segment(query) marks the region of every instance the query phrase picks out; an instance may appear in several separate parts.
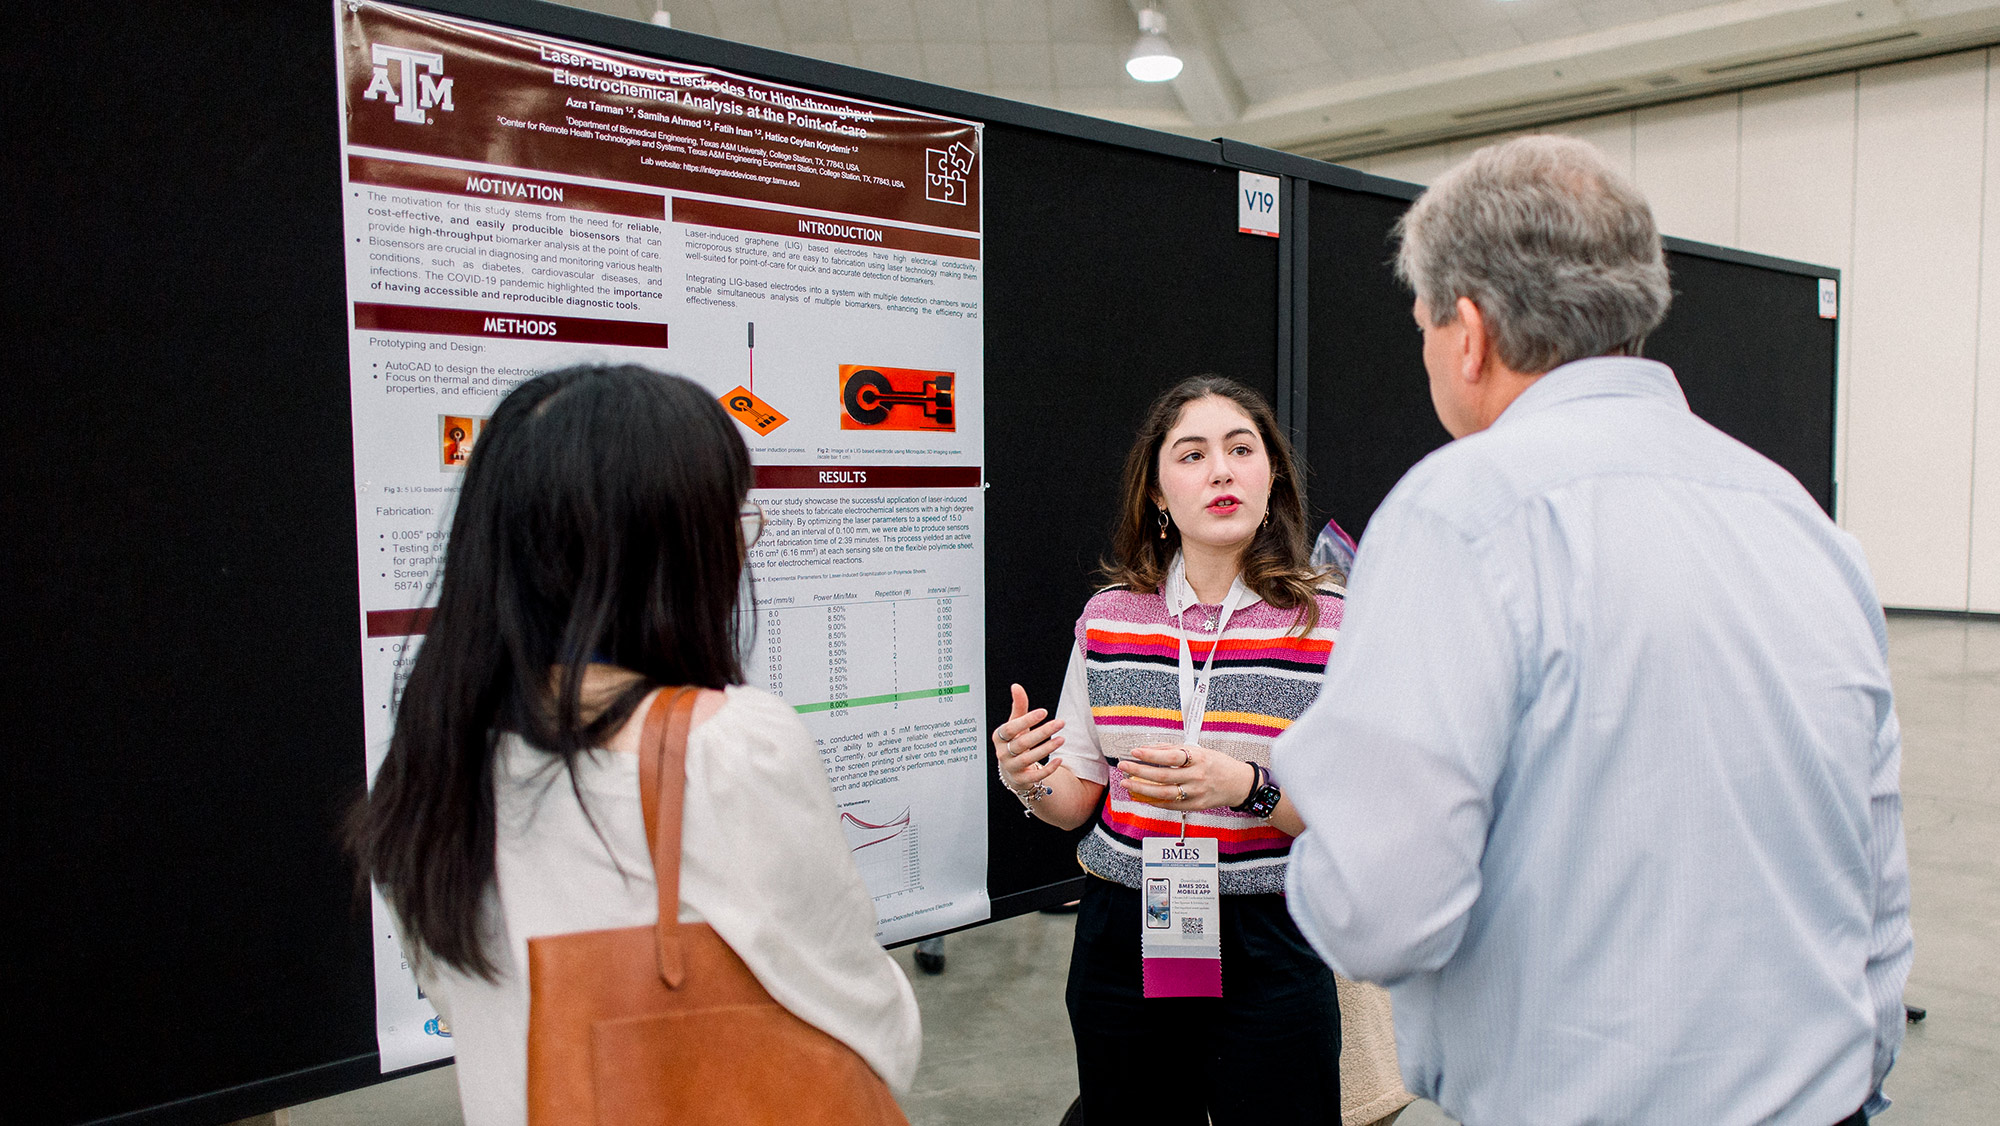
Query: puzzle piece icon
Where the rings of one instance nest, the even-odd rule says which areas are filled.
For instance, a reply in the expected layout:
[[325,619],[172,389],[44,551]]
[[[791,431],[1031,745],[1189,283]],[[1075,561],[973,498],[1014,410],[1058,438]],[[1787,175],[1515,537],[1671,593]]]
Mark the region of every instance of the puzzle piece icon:
[[926,198],[932,201],[964,205],[967,201],[967,186],[966,173],[969,163],[962,167],[958,164],[959,154],[946,150],[928,149],[926,155]]

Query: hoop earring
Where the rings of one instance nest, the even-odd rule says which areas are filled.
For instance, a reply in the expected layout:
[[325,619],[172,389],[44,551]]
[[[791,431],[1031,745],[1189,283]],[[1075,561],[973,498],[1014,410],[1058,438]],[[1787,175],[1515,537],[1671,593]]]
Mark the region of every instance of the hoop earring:
[[1169,518],[1168,514],[1164,508],[1159,510],[1159,518],[1158,525],[1159,527],[1158,538],[1164,541],[1167,537],[1167,531],[1169,524]]

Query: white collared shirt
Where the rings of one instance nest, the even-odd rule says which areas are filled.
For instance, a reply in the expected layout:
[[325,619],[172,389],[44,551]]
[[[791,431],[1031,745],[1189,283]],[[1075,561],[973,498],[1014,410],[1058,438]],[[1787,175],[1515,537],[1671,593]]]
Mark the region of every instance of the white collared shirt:
[[1900,740],[1886,664],[1886,625],[1860,550],[1785,471],[1692,415],[1669,368],[1640,359],[1598,357],[1541,376],[1489,429],[1443,447],[1410,472],[1372,517],[1355,563],[1347,617],[1319,699],[1277,743],[1274,762],[1309,829],[1295,842],[1288,879],[1291,913],[1338,973],[1391,985],[1403,1073],[1409,1089],[1478,1126],[1754,1122],[1827,1126],[1859,1108],[1889,1068],[1900,1040],[1911,945],[1899,785]]
[[[720,709],[688,734],[678,919],[710,924],[780,1005],[853,1048],[897,1091],[908,1091],[922,1044],[918,1010],[909,981],[875,939],[876,910],[838,827],[837,812],[815,745],[794,710],[759,688],[731,686]],[[452,1027],[463,1116],[468,1126],[521,1126],[526,1120],[527,940],[540,935],[653,924],[658,917],[657,891],[640,802],[638,754],[591,750],[576,759],[576,788],[587,796],[588,814],[555,758],[507,734],[495,765],[496,883],[485,904],[488,951],[499,971],[492,983],[442,966],[419,964],[419,980]]]

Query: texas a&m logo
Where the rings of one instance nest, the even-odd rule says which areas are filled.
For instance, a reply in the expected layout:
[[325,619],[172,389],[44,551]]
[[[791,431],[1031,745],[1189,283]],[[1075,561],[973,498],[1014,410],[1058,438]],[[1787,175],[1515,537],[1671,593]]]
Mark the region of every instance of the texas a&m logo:
[[[396,120],[415,123],[428,123],[433,120],[427,111],[433,108],[452,112],[452,78],[443,76],[444,59],[442,54],[376,43],[372,48],[373,76],[363,95],[364,100],[381,100],[393,105]],[[391,66],[398,69],[397,81],[391,79]]]

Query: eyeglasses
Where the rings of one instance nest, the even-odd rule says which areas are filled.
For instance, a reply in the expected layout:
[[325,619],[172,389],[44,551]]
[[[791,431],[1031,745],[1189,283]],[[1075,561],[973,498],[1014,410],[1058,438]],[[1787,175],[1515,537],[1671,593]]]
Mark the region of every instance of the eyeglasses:
[[746,552],[758,542],[765,527],[766,519],[760,504],[754,500],[745,499],[739,510],[739,521],[742,541]]

